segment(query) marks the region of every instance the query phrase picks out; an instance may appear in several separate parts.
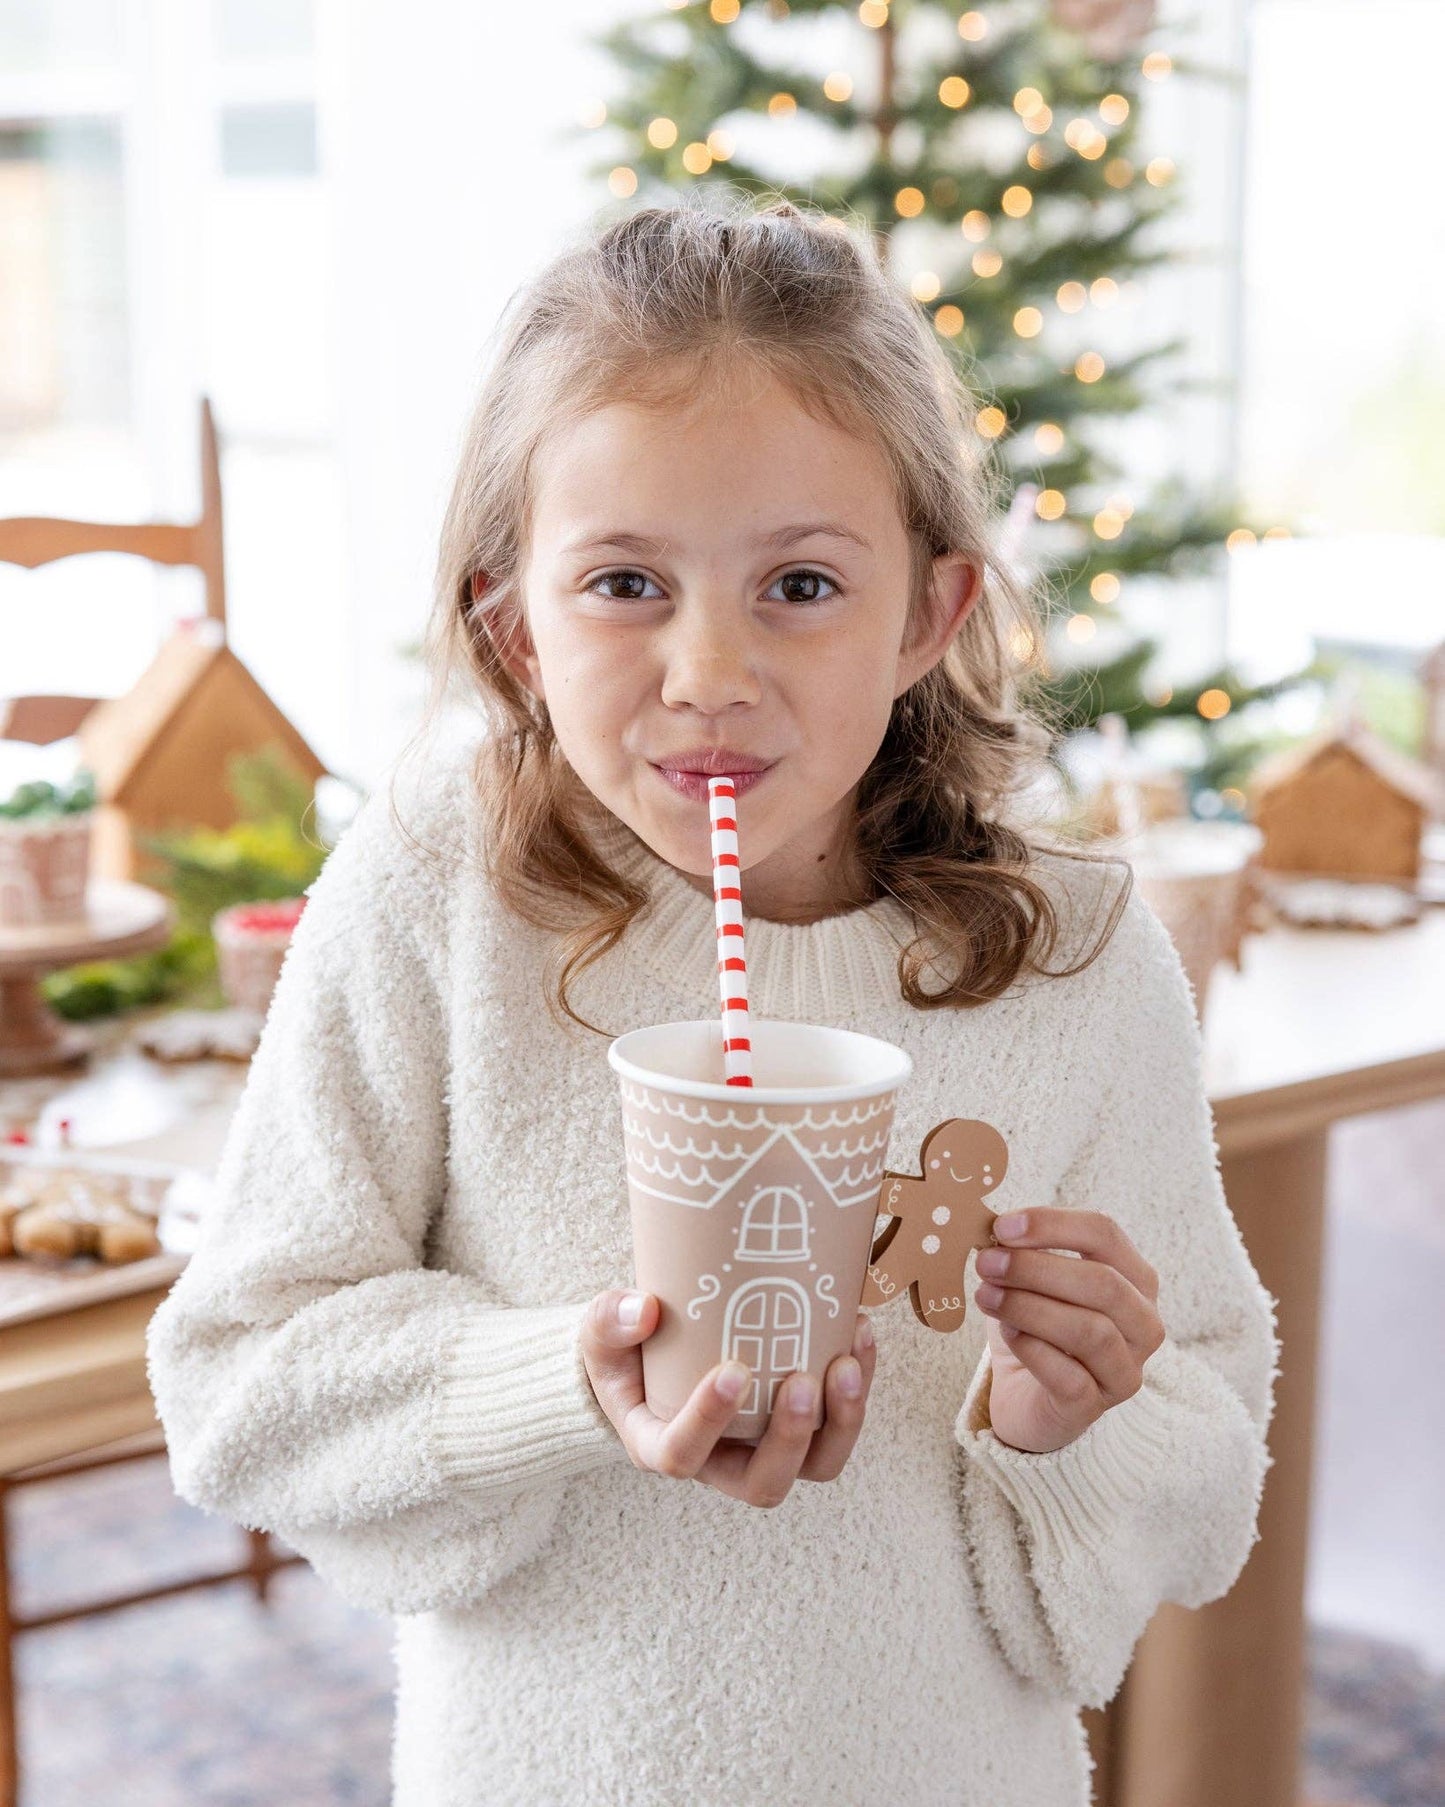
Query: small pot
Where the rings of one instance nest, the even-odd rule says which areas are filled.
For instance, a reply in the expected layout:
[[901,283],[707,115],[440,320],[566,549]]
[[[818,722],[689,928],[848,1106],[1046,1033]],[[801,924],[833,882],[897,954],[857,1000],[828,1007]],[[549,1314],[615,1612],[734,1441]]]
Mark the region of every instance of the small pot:
[[0,928],[30,929],[84,919],[91,858],[92,830],[96,812],[92,810],[26,818],[0,818]]
[[266,1016],[290,940],[307,900],[303,897],[238,903],[218,912],[212,920],[212,933],[216,943],[221,989],[230,1005]]

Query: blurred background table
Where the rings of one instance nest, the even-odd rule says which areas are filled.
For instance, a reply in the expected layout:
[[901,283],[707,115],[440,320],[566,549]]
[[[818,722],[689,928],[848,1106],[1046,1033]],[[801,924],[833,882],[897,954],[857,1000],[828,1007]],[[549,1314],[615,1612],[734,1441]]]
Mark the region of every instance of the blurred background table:
[[1242,973],[1221,966],[1213,977],[1205,1025],[1206,1073],[1228,1202],[1264,1284],[1276,1299],[1282,1351],[1258,1541],[1235,1588],[1223,1599],[1194,1612],[1166,1605],[1147,1629],[1120,1694],[1104,1713],[1088,1715],[1102,1807],[1297,1807],[1305,1679],[1305,1591],[1310,1515],[1328,1130],[1333,1121],[1445,1095],[1445,911],[1435,909],[1411,926],[1385,932],[1277,928],[1246,942]]

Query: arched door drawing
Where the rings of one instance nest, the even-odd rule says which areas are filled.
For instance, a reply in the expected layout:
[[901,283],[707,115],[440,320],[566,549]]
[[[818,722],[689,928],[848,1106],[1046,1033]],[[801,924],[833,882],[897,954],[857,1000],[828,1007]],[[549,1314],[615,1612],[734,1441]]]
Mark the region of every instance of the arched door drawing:
[[738,1409],[749,1412],[774,1409],[778,1384],[794,1371],[807,1369],[810,1334],[810,1301],[806,1290],[796,1281],[780,1278],[761,1278],[742,1286],[730,1297],[724,1323],[722,1360],[737,1359],[745,1363],[753,1374],[753,1384]]

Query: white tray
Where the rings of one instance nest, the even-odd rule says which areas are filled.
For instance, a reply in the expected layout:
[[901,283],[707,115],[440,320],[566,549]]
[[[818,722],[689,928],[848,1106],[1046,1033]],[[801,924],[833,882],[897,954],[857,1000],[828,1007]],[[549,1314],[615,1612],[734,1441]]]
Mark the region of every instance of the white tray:
[[0,1145],[0,1183],[19,1168],[75,1169],[151,1181],[136,1199],[137,1208],[154,1210],[162,1253],[129,1263],[108,1264],[90,1255],[57,1262],[18,1256],[0,1257],[0,1327],[59,1314],[93,1303],[169,1285],[187,1264],[198,1225],[213,1184],[210,1175],[177,1164],[72,1150],[38,1150],[21,1145]]

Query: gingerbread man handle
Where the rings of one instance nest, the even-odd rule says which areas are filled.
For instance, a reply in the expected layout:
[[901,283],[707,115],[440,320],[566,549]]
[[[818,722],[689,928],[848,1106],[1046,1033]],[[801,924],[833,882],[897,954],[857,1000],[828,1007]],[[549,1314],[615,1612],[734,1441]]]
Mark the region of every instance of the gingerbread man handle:
[[969,1251],[991,1241],[994,1212],[984,1200],[1004,1178],[1008,1164],[1008,1146],[998,1130],[983,1121],[952,1118],[937,1125],[922,1139],[919,1176],[884,1171],[877,1211],[893,1218],[874,1246],[861,1301],[863,1307],[888,1304],[906,1290],[911,1297],[915,1315],[930,1329],[944,1333],[959,1329],[965,1320],[965,1270]]

